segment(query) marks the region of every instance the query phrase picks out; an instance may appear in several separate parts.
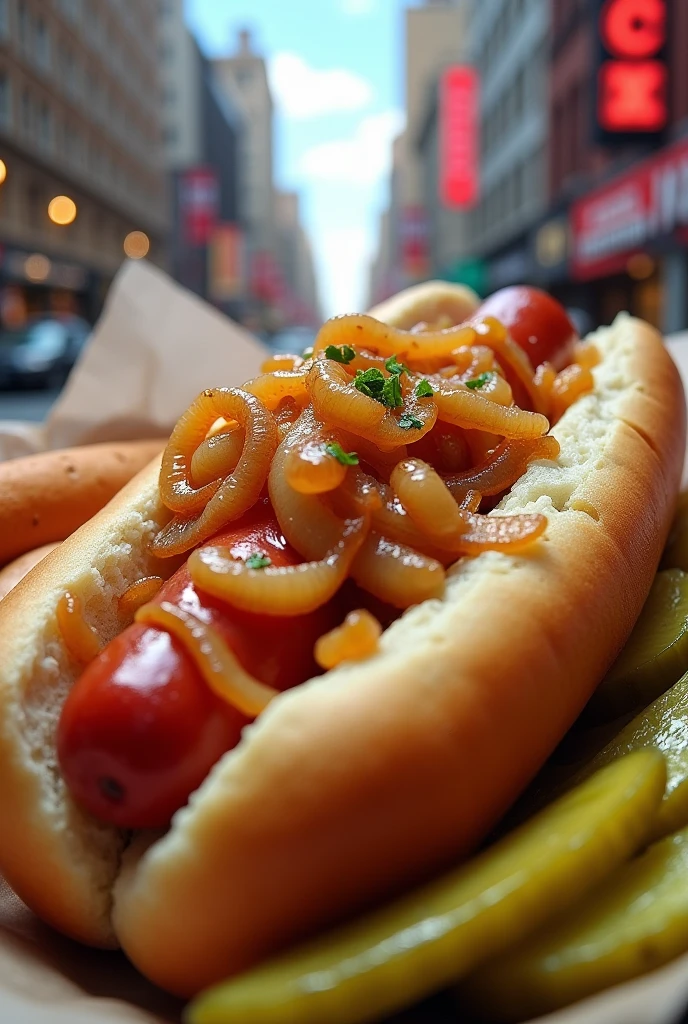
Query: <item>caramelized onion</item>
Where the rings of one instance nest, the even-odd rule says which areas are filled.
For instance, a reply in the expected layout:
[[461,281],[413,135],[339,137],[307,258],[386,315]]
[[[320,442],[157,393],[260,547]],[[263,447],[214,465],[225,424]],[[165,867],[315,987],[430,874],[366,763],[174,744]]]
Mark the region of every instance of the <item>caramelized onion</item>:
[[529,359],[523,349],[512,340],[504,326],[493,317],[487,316],[472,322],[472,327],[476,335],[476,342],[486,345],[494,351],[501,367],[512,386],[516,400],[521,405],[530,405],[534,408],[538,396],[533,381],[533,370]]
[[128,588],[118,599],[118,610],[121,615],[131,615],[139,608],[150,601],[159,591],[163,583],[162,576],[148,576],[137,581]]
[[460,427],[478,429],[508,437],[521,438],[537,437],[547,433],[549,426],[548,420],[542,414],[529,412],[516,406],[504,407],[482,396],[479,392],[467,388],[465,384],[443,381],[438,384],[434,398],[440,419]]
[[553,460],[558,456],[560,448],[558,441],[551,434],[530,440],[503,440],[489,459],[482,464],[470,470],[444,478],[444,482],[456,501],[460,500],[471,490],[478,490],[482,496],[491,496],[501,493],[510,487],[522,476],[530,462],[537,459]]
[[238,427],[235,430],[214,434],[201,442],[193,454],[190,462],[191,479],[194,486],[198,488],[215,481],[219,482],[235,469],[241,455],[245,440],[244,431]]
[[201,589],[243,611],[274,616],[292,616],[308,614],[331,599],[348,576],[353,559],[363,543],[368,522],[362,518],[346,523],[342,539],[322,560],[281,567],[268,566],[260,569],[249,568],[244,561],[234,559],[228,548],[207,546],[192,552],[188,562],[191,579]]
[[590,370],[600,363],[601,359],[601,353],[594,343],[582,340],[575,344],[573,352],[573,361],[577,364]]
[[260,369],[262,374],[278,371],[292,371],[300,368],[304,364],[304,359],[300,356],[295,354],[275,353],[263,362]]
[[328,436],[322,424],[317,421],[310,406],[304,411],[279,446],[273,459],[268,478],[269,496],[278,521],[286,539],[301,556],[308,560],[319,560],[338,543],[343,531],[343,522],[327,507],[318,495],[297,493],[286,481],[285,464],[292,451],[299,450],[310,441],[323,441]]
[[161,628],[173,635],[183,646],[206,683],[215,694],[249,717],[256,717],[279,692],[257,680],[245,671],[234,654],[217,631],[190,612],[168,602],[158,604],[146,604],[137,611],[134,621]]
[[274,411],[285,398],[290,397],[302,402],[307,398],[306,379],[310,363],[305,363],[299,369],[291,371],[279,370],[263,374],[249,381],[243,386],[243,390],[257,397],[269,411]]
[[321,421],[329,425],[342,428],[356,434],[370,435],[376,432],[387,411],[386,407],[356,389],[353,384],[351,377],[341,365],[329,359],[316,359],[309,372],[307,383],[315,415]]
[[[177,497],[202,494],[211,495],[202,512],[193,519],[176,517],[157,535],[152,544],[152,552],[162,558],[180,554],[198,545],[253,506],[263,487],[279,440],[275,419],[256,397],[240,389],[209,389],[199,396],[177,424],[164,454],[161,475],[161,491],[164,497],[171,492]],[[237,420],[245,435],[243,451],[234,471],[223,480],[195,489],[189,483],[190,461],[209,424],[220,415]]]
[[380,623],[371,613],[364,609],[351,611],[346,617],[343,624],[320,637],[315,644],[314,655],[316,661],[323,669],[328,670],[347,660],[356,660],[367,657],[376,651],[382,628]]
[[293,448],[285,460],[284,470],[287,483],[296,491],[306,494],[319,494],[335,490],[344,480],[347,473],[347,466],[339,462],[337,458],[329,452],[325,442],[309,441],[300,448]]
[[459,502],[459,507],[461,510],[473,513],[477,513],[479,509],[482,498],[482,496],[478,491],[472,490],[468,490]]
[[101,647],[99,640],[94,630],[85,621],[81,597],[68,591],[58,601],[56,612],[57,623],[65,646],[72,657],[81,664],[88,664],[99,654]]
[[413,458],[400,462],[392,473],[391,484],[398,496],[401,503],[421,531],[439,542],[446,536],[454,536],[467,530],[468,522],[459,509],[456,502],[442,479],[432,467],[422,460]]
[[534,405],[535,411],[548,415],[551,403],[551,397],[553,385],[556,378],[556,372],[550,363],[544,362],[538,366],[535,372],[533,383],[537,393],[537,400]]
[[443,564],[450,564],[454,559],[452,553],[448,552],[419,529],[398,498],[389,487],[383,490],[384,503],[372,513],[372,527],[379,534],[387,538]]
[[486,345],[462,345],[452,351],[451,355],[455,365],[456,371],[467,377],[477,377],[482,373],[491,371],[495,369],[495,358],[494,351]]
[[279,404],[274,412],[275,420],[277,424],[280,441],[284,438],[300,415],[302,411],[302,406],[297,400],[290,396],[286,396]]
[[380,478],[388,481],[392,470],[399,459],[405,458],[407,454],[405,445],[398,446],[393,449],[383,450],[367,438],[343,430],[339,430],[338,435],[341,444],[348,451],[354,450],[359,456],[361,460],[373,468]]
[[406,608],[441,594],[445,578],[444,568],[441,563],[371,531],[368,535],[354,561],[351,574],[358,585],[379,599],[398,608]]
[[572,364],[561,371],[557,376],[552,386],[551,405],[551,414],[554,421],[558,421],[563,414],[579,397],[593,390],[594,386],[594,380],[590,369],[578,364]]
[[457,554],[475,556],[486,550],[503,550],[513,554],[528,546],[545,532],[547,524],[546,517],[538,513],[529,513],[509,516],[495,515],[490,516],[475,514],[469,516],[469,529],[456,540],[455,550]]

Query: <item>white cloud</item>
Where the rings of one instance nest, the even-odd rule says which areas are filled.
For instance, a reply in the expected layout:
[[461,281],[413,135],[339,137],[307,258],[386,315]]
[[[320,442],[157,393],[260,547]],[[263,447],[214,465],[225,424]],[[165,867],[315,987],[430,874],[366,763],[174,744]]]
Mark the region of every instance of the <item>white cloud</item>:
[[364,185],[374,184],[390,171],[393,140],[403,127],[405,117],[401,111],[393,109],[378,114],[369,116],[361,120],[354,134],[349,137],[319,144],[306,151],[301,159],[300,170],[306,179]]
[[337,112],[361,110],[371,102],[373,95],[372,87],[365,79],[344,69],[317,69],[309,65],[295,53],[282,52],[274,55],[269,64],[270,83],[277,102],[286,116],[298,120],[303,120]]
[[364,309],[367,271],[372,252],[373,242],[370,232],[362,227],[324,229],[318,239],[317,252],[323,303],[327,315],[351,312],[360,312]]
[[372,13],[375,5],[373,0],[341,0],[341,9],[344,14],[352,16],[366,16]]

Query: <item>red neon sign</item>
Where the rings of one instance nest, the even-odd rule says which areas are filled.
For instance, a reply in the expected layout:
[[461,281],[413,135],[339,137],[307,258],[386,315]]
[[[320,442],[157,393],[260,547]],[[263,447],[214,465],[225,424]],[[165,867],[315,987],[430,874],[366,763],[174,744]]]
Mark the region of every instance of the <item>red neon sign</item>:
[[612,56],[620,58],[643,59],[653,56],[659,51],[666,41],[666,9],[665,0],[607,0],[600,16],[600,30],[604,46]]
[[668,71],[662,52],[667,40],[667,11],[666,0],[605,0],[600,9],[599,24],[600,38],[607,55],[600,64],[597,76],[597,119],[600,128],[610,136],[659,133],[666,127],[669,118],[668,101]]
[[443,204],[448,207],[463,209],[473,206],[478,201],[479,185],[478,121],[478,78],[474,69],[467,66],[452,66],[443,73],[440,85],[439,120],[440,151],[439,158],[439,192]]

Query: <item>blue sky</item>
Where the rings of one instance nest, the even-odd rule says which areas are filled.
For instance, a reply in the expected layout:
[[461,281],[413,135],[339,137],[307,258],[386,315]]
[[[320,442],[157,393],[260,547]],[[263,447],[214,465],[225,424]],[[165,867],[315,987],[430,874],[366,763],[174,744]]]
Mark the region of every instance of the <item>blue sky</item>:
[[313,244],[323,307],[326,315],[363,308],[366,297],[368,263],[376,245],[378,216],[386,202],[391,141],[403,126],[403,7],[403,0],[185,0],[187,20],[207,56],[218,56],[234,51],[236,32],[241,27],[252,28],[256,47],[268,61],[276,109],[276,180],[279,187],[299,190],[302,197],[302,217]]

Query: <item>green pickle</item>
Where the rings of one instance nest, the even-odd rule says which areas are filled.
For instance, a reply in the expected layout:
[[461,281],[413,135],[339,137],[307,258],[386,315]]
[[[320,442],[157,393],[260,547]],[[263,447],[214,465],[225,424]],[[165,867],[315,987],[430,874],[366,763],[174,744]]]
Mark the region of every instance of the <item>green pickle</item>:
[[555,914],[572,905],[632,855],[644,843],[664,790],[666,774],[663,757],[655,750],[643,750],[613,762],[510,835],[449,874],[372,913],[201,994],[186,1011],[186,1024],[349,1024],[363,1024],[400,1009],[449,984],[534,931]]
[[584,714],[587,720],[606,720],[635,712],[649,704],[676,682],[688,668],[688,573],[678,569],[668,569],[657,573],[647,600],[625,647],[591,699]]
[[688,572],[688,491],[683,491],[679,497],[675,516],[661,561],[661,569],[667,569],[677,568]]
[[477,1008],[481,1017],[500,1022],[524,1020],[544,1014],[655,969],[688,950],[688,828],[650,847],[643,855],[623,867],[568,914],[515,949],[481,968],[459,986],[459,1001]]

